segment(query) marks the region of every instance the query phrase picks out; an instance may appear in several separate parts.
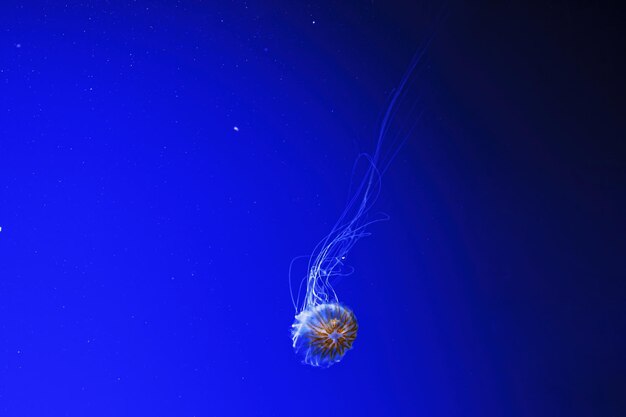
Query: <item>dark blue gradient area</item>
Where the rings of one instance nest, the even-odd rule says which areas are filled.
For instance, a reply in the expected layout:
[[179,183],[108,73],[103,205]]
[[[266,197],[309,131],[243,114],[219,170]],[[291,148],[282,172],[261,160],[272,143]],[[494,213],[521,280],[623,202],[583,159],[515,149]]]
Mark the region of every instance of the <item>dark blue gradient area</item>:
[[[6,0],[0,8],[0,416],[393,416],[556,417],[626,415],[626,316],[624,118],[625,99],[622,15],[606,7],[566,2],[477,2],[321,1],[114,1],[70,2]],[[384,177],[374,214],[385,213],[390,221],[374,224],[345,260],[356,272],[332,284],[342,300],[359,318],[359,332],[353,348],[341,362],[325,370],[302,365],[293,350],[289,329],[295,318],[286,276],[293,257],[308,256],[333,225],[346,203],[353,165],[359,153],[372,151],[388,100],[419,46],[435,34],[411,84],[393,129],[415,128]]]

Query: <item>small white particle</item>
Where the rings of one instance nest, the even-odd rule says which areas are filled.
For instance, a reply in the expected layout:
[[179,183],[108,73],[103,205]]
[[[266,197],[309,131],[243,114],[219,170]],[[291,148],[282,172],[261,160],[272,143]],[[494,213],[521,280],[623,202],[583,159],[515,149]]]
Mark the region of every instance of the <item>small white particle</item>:
[[22,46],[22,44],[20,43],[18,43],[16,44],[15,45],[16,48],[21,48]]
[[236,133],[237,132],[239,131],[239,128],[236,126],[234,126],[233,129]]

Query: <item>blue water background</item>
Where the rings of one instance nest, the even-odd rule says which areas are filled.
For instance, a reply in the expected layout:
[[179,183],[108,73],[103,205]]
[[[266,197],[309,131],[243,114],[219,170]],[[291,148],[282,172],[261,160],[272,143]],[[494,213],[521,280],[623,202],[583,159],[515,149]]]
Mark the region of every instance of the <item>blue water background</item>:
[[[618,76],[617,63],[603,67],[616,52],[586,39],[579,22],[605,22],[586,10],[517,6],[508,2],[481,8],[453,3],[448,6],[360,1],[334,2],[173,2],[143,0],[131,2],[2,2],[0,50],[0,416],[540,416],[609,415],[624,406],[624,284],[622,200],[618,191],[625,176],[612,142],[619,136],[607,107],[623,90],[595,88],[596,81]],[[371,226],[372,236],[359,242],[347,260],[357,271],[334,285],[341,300],[353,309],[361,325],[355,347],[338,366],[323,370],[302,366],[292,352],[288,333],[294,314],[288,289],[287,269],[292,257],[308,254],[330,228],[346,202],[353,164],[358,153],[372,151],[381,114],[414,53],[437,30],[405,100],[418,103],[419,123],[384,178],[376,210],[390,215],[389,221]],[[401,111],[397,124],[412,124],[416,120]],[[610,36],[610,25],[595,37]]]

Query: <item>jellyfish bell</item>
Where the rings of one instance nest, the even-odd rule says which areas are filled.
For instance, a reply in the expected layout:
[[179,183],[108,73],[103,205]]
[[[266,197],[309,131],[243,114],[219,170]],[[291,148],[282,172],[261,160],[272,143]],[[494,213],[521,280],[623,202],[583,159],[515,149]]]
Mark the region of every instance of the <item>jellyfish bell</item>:
[[328,303],[311,306],[296,315],[292,328],[292,334],[293,346],[297,355],[301,357],[303,363],[320,367],[328,367],[342,360],[347,351],[351,349],[357,335],[358,325],[354,313],[347,307],[337,303]]

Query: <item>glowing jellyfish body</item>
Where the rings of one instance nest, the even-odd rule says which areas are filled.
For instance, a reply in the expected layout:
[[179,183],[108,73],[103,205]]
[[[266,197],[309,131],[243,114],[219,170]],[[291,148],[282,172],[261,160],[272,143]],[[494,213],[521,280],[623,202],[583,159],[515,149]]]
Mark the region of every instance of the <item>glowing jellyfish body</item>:
[[[424,51],[422,49],[414,58],[396,90],[392,94],[388,107],[382,120],[374,154],[360,154],[354,170],[356,174],[358,165],[365,161],[365,171],[356,184],[346,206],[328,235],[318,243],[309,259],[307,271],[297,291],[294,295],[291,272],[294,260],[290,266],[289,281],[292,299],[296,313],[291,332],[294,351],[302,358],[303,363],[318,367],[328,367],[342,360],[348,350],[352,348],[357,335],[358,326],[354,313],[340,302],[331,284],[334,277],[351,275],[352,269],[345,266],[345,260],[349,251],[359,239],[368,235],[367,227],[373,223],[387,219],[385,215],[369,217],[368,213],[379,194],[381,176],[385,172],[402,144],[411,132],[416,122],[407,129],[391,129],[392,122],[398,113],[397,102],[405,93],[405,87]],[[409,116],[413,115],[414,105],[408,112]],[[384,151],[382,145],[385,141],[389,144]]]
[[322,304],[303,311],[296,316],[292,329],[292,337],[296,353],[301,357],[303,362],[313,366],[328,367],[341,360],[347,351],[351,349],[357,335],[358,325],[355,317],[352,311],[346,307],[339,304]]

